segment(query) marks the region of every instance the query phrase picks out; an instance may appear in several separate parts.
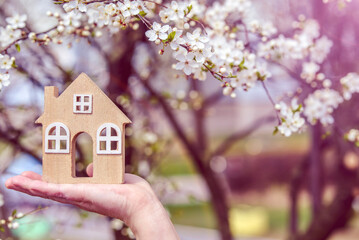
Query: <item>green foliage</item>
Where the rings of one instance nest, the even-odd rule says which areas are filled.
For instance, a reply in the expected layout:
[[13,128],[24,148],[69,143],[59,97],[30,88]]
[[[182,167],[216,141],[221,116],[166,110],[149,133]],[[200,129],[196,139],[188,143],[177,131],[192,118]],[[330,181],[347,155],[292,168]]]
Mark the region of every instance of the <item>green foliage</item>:
[[214,214],[210,204],[206,202],[201,202],[203,203],[191,204],[169,205],[166,206],[171,215],[171,220],[176,224],[180,224],[200,227],[209,228],[216,228],[216,222]]
[[142,11],[140,11],[139,15],[143,17],[144,17],[148,14],[146,12]]
[[21,49],[20,45],[16,43],[15,46],[17,51],[20,52],[21,50]]
[[56,4],[63,4],[69,2],[69,0],[53,0],[53,3]]
[[171,155],[173,156],[168,156],[167,158],[160,162],[157,169],[156,170],[156,174],[158,174],[162,176],[185,175],[190,175],[195,173],[196,171],[190,160],[184,159],[180,156],[175,156]]
[[174,38],[176,34],[176,31],[172,31],[168,36],[166,40],[164,41],[168,43],[173,41]]
[[262,81],[264,81],[266,79],[266,75],[261,75],[261,73],[257,71],[256,73],[257,79],[257,80]]
[[299,104],[298,108],[294,110],[293,109],[293,113],[300,112],[302,108],[302,104]]
[[15,217],[14,216],[16,215],[17,211],[15,208],[12,212],[11,216]]
[[212,70],[216,65],[212,62],[209,60],[207,60],[205,64],[205,65],[208,69],[204,68],[203,70],[205,71],[209,71],[207,70],[209,69]]
[[187,11],[185,11],[185,15],[189,14],[191,11],[193,7],[192,5],[191,5],[187,7]]
[[245,65],[244,67],[245,62],[245,58],[244,57],[239,65],[238,64],[239,71],[241,71],[245,69],[247,70],[248,69]]
[[13,61],[12,68],[18,68],[18,67],[15,62],[16,61]]
[[277,126],[274,128],[274,129],[272,134],[275,135],[279,132],[279,130]]

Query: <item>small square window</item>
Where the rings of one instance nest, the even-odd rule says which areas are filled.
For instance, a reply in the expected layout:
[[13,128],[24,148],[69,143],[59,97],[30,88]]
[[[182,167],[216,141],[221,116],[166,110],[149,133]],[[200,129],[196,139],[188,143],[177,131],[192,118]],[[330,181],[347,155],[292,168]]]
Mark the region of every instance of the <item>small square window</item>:
[[92,95],[82,94],[74,94],[73,105],[73,111],[74,113],[78,113],[87,114],[92,113]]

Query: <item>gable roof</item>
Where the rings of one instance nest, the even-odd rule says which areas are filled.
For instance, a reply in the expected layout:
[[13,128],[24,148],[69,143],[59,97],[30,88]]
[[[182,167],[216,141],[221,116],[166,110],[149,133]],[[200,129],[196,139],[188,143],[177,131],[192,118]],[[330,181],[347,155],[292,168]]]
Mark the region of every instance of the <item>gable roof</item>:
[[[103,104],[110,106],[112,114],[118,114],[123,119],[123,123],[131,123],[131,121],[113,102],[91,79],[89,76],[84,73],[81,73],[61,94],[60,96],[56,96],[57,94],[55,93],[56,101],[60,101],[65,98],[69,98],[73,99],[73,97],[70,92],[73,92],[72,89],[78,89],[79,91],[84,90],[90,91],[94,94],[97,94],[101,97],[95,101],[103,101]],[[46,107],[43,114],[34,122],[37,123],[42,123],[44,115],[45,115]],[[46,98],[46,93],[45,95],[45,101],[49,100],[47,99]],[[87,86],[85,90],[84,88],[84,86]],[[52,110],[56,112],[56,109]]]

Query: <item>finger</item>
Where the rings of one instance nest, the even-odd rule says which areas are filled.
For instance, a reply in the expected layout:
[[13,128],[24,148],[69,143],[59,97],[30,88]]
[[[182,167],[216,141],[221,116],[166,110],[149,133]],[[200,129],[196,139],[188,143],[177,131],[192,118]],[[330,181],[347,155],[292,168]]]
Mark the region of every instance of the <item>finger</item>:
[[73,203],[74,201],[82,203],[87,201],[84,200],[84,192],[82,187],[79,187],[79,185],[63,184],[62,185],[58,184],[47,183],[42,181],[36,180],[31,179],[21,175],[10,178],[7,180],[5,184],[7,188],[22,192],[31,195],[54,200],[59,202],[66,203]]
[[33,181],[29,178],[25,177],[21,175],[10,178],[6,181],[5,186],[9,189],[11,189],[28,194],[34,196],[39,196],[45,198],[47,198],[46,197],[37,193],[31,192],[29,188],[28,187],[28,181]]
[[147,188],[151,188],[148,182],[144,179],[138,176],[133,174],[125,173],[124,178],[124,183],[127,184],[131,184],[143,186]]
[[21,175],[31,179],[34,180],[41,180],[42,178],[42,176],[34,172],[28,171],[26,171],[21,174]]
[[86,172],[89,177],[93,177],[93,163],[89,164],[87,168],[86,167]]

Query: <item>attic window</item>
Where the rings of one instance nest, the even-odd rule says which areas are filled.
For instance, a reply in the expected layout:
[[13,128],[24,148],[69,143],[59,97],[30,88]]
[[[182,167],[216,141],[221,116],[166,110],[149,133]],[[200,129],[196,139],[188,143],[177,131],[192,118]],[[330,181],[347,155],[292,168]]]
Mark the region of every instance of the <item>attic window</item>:
[[112,123],[106,123],[102,125],[98,128],[97,135],[97,154],[121,154],[121,141],[122,139],[121,132],[120,128],[116,125]]
[[75,113],[92,113],[92,95],[78,94],[74,94],[73,111]]

